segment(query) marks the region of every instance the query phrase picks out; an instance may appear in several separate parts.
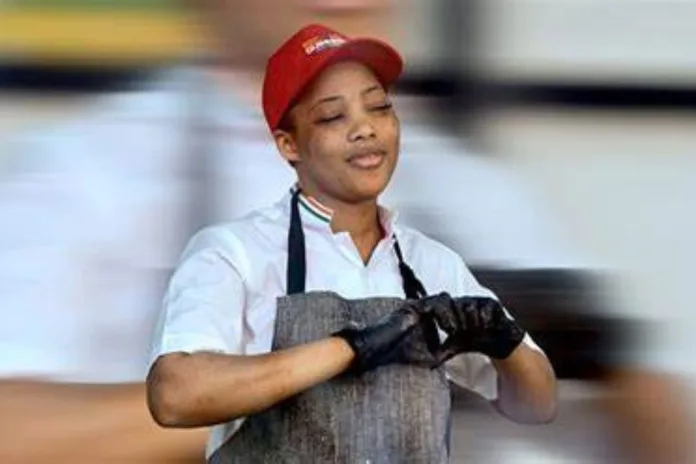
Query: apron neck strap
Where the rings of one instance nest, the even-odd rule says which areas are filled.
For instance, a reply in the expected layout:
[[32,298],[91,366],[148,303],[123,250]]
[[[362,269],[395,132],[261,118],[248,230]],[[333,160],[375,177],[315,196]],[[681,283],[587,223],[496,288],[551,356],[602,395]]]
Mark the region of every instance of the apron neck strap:
[[411,267],[404,261],[402,251],[395,233],[393,236],[393,247],[397,257],[399,269],[401,275],[403,288],[407,298],[410,299],[418,299],[427,296],[427,293],[421,281],[417,277]]
[[[291,211],[288,238],[288,258],[286,279],[287,285],[287,294],[291,295],[305,292],[306,284],[306,263],[305,240],[299,208],[299,198],[301,191],[298,187],[293,193],[291,200]],[[393,235],[393,247],[398,261],[398,265],[401,276],[404,293],[408,299],[418,299],[427,296],[425,288],[412,269],[404,260],[400,245],[395,235]]]
[[287,274],[286,278],[288,295],[305,292],[306,284],[306,264],[305,241],[299,209],[299,196],[301,191],[298,187],[293,193],[291,201],[291,210],[290,223],[288,237],[288,253]]

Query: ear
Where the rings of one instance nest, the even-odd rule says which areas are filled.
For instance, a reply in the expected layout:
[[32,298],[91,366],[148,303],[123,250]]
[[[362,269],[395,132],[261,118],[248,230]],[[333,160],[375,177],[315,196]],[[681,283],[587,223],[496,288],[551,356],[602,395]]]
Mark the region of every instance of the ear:
[[300,161],[300,156],[297,143],[293,134],[287,131],[281,130],[276,130],[273,134],[277,148],[283,158],[291,164],[296,163]]

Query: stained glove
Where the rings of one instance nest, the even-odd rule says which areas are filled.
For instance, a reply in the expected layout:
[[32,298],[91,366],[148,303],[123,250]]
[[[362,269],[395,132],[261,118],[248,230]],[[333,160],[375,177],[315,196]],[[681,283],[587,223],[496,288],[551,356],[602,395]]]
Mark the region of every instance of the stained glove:
[[495,359],[501,360],[507,358],[519,345],[525,337],[525,331],[512,319],[508,316],[500,303],[493,298],[479,297],[460,297],[454,298],[445,292],[418,300],[416,304],[420,313],[432,315],[440,329],[448,335],[444,342],[437,350],[436,356],[438,365],[458,354],[468,352],[478,352]]
[[389,314],[370,326],[363,328],[351,326],[333,334],[346,340],[355,353],[355,358],[350,370],[356,374],[360,374],[390,363],[411,364],[429,367],[434,367],[438,361],[436,354],[440,346],[440,342],[433,314],[422,311],[416,302],[406,301],[402,307]]

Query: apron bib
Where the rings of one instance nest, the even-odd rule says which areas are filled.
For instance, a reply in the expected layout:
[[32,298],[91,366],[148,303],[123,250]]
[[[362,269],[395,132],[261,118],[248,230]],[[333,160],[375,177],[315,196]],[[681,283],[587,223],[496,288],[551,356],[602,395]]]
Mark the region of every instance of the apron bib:
[[[361,376],[343,375],[309,389],[258,414],[248,417],[238,431],[210,457],[210,464],[245,463],[298,463],[352,463],[375,464],[408,463],[443,464],[449,461],[450,389],[443,368],[433,370],[422,367],[395,364],[380,367]],[[345,299],[333,292],[305,292],[305,260],[304,239],[298,205],[299,190],[293,194],[288,248],[287,295],[278,299],[272,350],[279,350],[322,339],[352,323],[362,326],[370,325],[401,306],[404,300],[396,298]],[[405,293],[408,298],[419,298],[426,295],[423,286],[403,259],[398,243],[394,236],[394,248],[398,259]]]

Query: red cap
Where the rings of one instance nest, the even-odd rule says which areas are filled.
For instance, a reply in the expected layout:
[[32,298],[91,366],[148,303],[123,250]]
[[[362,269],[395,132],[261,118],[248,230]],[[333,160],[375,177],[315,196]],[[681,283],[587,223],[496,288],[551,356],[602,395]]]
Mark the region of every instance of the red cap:
[[387,44],[379,40],[367,38],[358,38],[352,39],[322,25],[314,24],[302,28],[284,43],[268,60],[264,81],[262,101],[265,118],[271,131],[276,130],[285,113],[308,86],[325,68],[339,61],[357,61],[367,66],[374,72],[381,84],[387,88],[397,80],[403,68],[403,62],[397,51]]

